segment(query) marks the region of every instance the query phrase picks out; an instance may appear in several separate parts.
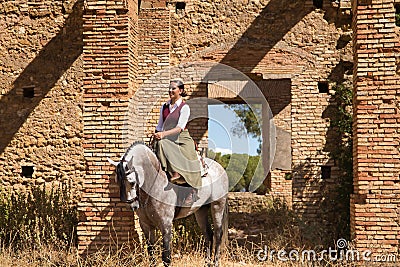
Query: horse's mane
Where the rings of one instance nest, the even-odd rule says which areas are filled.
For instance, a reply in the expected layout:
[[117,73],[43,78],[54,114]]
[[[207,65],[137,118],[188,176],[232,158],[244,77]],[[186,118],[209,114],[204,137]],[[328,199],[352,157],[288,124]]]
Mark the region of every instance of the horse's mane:
[[[121,162],[123,162],[127,159],[126,158],[130,153],[133,149],[135,147],[139,145],[142,145],[148,148],[152,153],[150,154],[153,154],[155,160],[152,160],[150,161],[156,170],[160,171],[161,169],[161,164],[155,153],[151,147],[142,141],[136,141],[132,143],[132,144],[127,150],[123,156],[121,160]],[[125,175],[125,172],[123,168],[122,169],[123,173],[124,171],[123,175]],[[121,163],[120,165],[122,165]]]
[[136,145],[144,145],[148,147],[150,146],[146,145],[143,141],[136,141],[132,143],[132,144],[126,151],[122,158],[122,161],[126,160],[125,159],[125,158]]

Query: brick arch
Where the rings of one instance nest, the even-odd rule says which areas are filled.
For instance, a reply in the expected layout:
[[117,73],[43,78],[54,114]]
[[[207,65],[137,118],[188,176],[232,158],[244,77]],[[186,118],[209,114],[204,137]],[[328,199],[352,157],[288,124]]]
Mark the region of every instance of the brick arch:
[[[183,63],[198,61],[210,61],[217,62],[228,65],[239,70],[246,74],[255,73],[259,73],[265,71],[273,72],[274,68],[287,76],[290,74],[292,76],[299,74],[306,68],[315,68],[318,63],[317,56],[304,49],[298,47],[294,47],[284,42],[280,42],[267,52],[261,60],[258,56],[253,56],[256,50],[260,50],[264,49],[262,43],[257,42],[253,43],[247,43],[240,45],[234,42],[227,42],[229,43],[216,44],[206,48],[182,60]],[[236,52],[227,59],[226,60],[226,55],[230,53],[234,48]],[[246,67],[251,65],[251,68]],[[240,60],[244,58],[247,60]]]
[[[182,63],[200,60],[211,60],[218,61],[221,63],[225,63],[222,57],[229,53],[236,46],[238,51],[242,51],[244,52],[249,51],[250,55],[252,54],[252,48],[253,50],[255,45],[259,47],[263,44],[259,42],[250,43],[246,43],[239,46],[236,42],[226,42],[228,43],[216,44],[212,45],[202,50],[197,52],[190,56],[182,60]],[[310,64],[314,64],[318,61],[315,55],[312,54],[308,51],[299,47],[294,47],[282,41],[278,43],[271,49],[269,53],[275,53],[279,52],[288,54],[293,57],[297,57],[302,60]]]

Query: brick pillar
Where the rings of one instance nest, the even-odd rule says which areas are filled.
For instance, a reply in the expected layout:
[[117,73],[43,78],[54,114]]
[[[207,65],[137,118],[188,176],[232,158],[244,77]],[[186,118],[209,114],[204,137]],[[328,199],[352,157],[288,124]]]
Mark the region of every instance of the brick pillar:
[[399,45],[395,32],[395,12],[393,0],[359,0],[353,2],[353,27],[354,35],[353,40],[355,68],[354,73],[354,152],[354,193],[351,198],[351,233],[357,248],[362,249],[370,248],[374,251],[397,252],[400,238],[399,231],[399,213],[398,215],[400,186],[399,180],[400,160],[399,148],[400,98],[399,76],[396,72],[395,51],[399,49]]
[[79,206],[80,220],[78,227],[78,233],[79,251],[90,253],[103,246],[114,247],[126,242],[133,240],[136,236],[133,213],[127,206],[119,201],[119,190],[114,180],[113,173],[115,168],[108,163],[106,157],[116,160],[124,153],[126,145],[122,138],[122,129],[130,97],[132,96],[137,63],[135,51],[137,16],[137,0],[109,1],[86,0],[83,20],[84,40],[83,54],[84,64],[84,110],[83,114],[84,122],[84,154],[86,161],[86,174],[84,182],[81,202]]
[[[133,106],[138,107],[132,115],[133,124],[137,133],[137,140],[149,141],[152,134],[153,134],[159,118],[159,113],[161,105],[168,99],[169,72],[165,70],[169,65],[170,55],[170,13],[164,0],[155,1],[147,0],[141,2],[141,7],[138,24],[139,25],[138,66],[138,70],[137,81],[140,86],[140,90],[136,93]],[[162,74],[158,75],[162,70],[166,71]]]

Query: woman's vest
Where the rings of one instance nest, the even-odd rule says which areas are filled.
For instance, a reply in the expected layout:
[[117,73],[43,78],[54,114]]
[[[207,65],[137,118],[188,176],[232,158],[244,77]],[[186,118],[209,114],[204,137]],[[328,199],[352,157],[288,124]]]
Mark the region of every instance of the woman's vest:
[[176,127],[178,123],[180,115],[180,112],[183,107],[186,104],[183,100],[182,103],[171,113],[169,108],[169,104],[167,103],[166,102],[163,106],[163,110],[162,112],[164,124],[163,125],[163,130],[165,131],[170,130]]

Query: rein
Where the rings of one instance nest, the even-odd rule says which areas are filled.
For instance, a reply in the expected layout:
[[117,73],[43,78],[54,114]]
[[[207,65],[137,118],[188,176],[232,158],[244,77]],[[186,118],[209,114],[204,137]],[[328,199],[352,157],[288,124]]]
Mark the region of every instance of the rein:
[[[160,172],[161,168],[161,163],[158,161],[159,164],[158,165],[159,167],[154,178],[155,181],[157,177]],[[150,198],[148,194],[147,193],[147,197],[146,199],[143,207],[145,208],[147,206],[149,199]],[[139,186],[139,191],[140,193],[140,189],[141,189]],[[139,198],[139,193],[137,194],[138,196]],[[139,202],[140,204],[140,201]]]
[[[123,201],[127,203],[132,203],[136,201],[140,202],[140,191],[141,189],[139,185],[140,185],[138,174],[134,166],[132,164],[132,169],[129,169],[126,173],[123,164],[124,162],[128,162],[129,161],[125,160],[125,155],[121,160],[117,167],[117,172],[119,172],[119,177],[121,177],[119,180],[120,186],[120,190],[125,197],[126,199],[126,187],[124,182],[121,181],[128,179],[126,177],[134,172],[135,174],[135,179],[136,183],[135,187],[136,193],[136,197],[133,199],[129,201]],[[158,168],[155,175],[154,179],[155,181],[160,172],[162,167],[161,168],[161,163],[157,160],[158,164]],[[155,140],[152,137],[149,144],[144,144],[152,151],[153,151],[151,145],[153,145]],[[148,203],[149,199],[149,195],[147,193],[147,198],[146,198],[143,206],[146,207]]]

